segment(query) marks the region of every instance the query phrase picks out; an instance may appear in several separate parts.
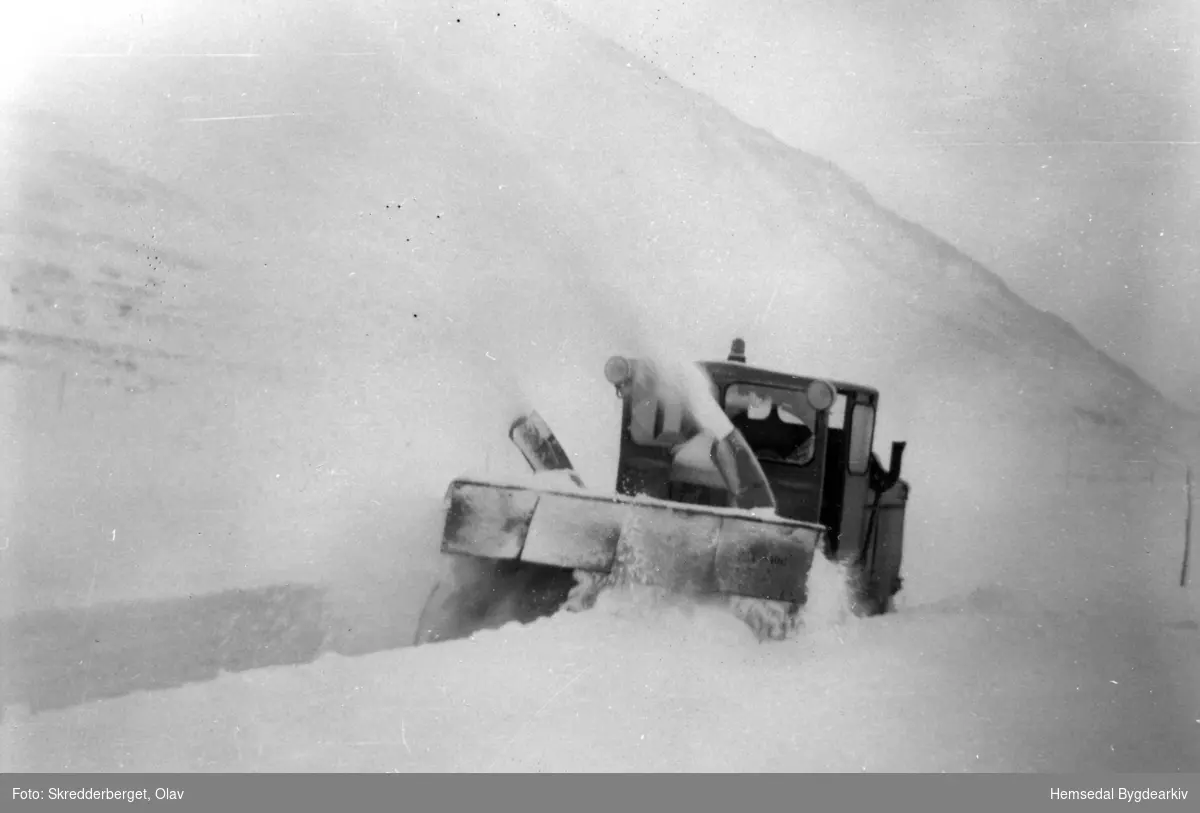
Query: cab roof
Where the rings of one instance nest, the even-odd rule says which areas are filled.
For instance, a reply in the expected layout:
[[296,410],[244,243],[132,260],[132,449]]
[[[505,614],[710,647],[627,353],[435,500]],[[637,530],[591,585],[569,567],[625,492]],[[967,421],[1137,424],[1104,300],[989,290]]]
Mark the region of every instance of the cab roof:
[[850,396],[866,396],[873,402],[878,401],[879,391],[874,388],[845,381],[784,373],[777,370],[755,366],[739,361],[727,360],[704,361],[700,362],[714,382],[720,387],[735,381],[764,386],[791,389],[803,389],[814,380],[823,380],[833,385],[838,393]]

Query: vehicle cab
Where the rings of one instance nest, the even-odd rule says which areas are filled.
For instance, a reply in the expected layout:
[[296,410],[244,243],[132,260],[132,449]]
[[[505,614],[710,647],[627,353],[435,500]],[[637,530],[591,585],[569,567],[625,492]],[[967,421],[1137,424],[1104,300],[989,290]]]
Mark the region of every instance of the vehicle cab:
[[[857,558],[866,550],[883,494],[890,491],[888,505],[903,510],[908,485],[899,480],[899,464],[904,444],[894,444],[891,471],[884,471],[872,452],[879,391],[848,382],[788,374],[747,364],[744,343],[737,339],[727,359],[698,363],[708,378],[713,398],[751,447],[774,493],[777,515],[794,520],[819,523],[829,528],[830,556]],[[616,490],[627,495],[642,494],[659,499],[716,506],[732,505],[724,482],[708,457],[708,447],[694,425],[689,427],[687,412],[677,395],[660,387],[652,368],[643,369],[626,359],[626,386],[617,388],[623,398],[622,433]]]

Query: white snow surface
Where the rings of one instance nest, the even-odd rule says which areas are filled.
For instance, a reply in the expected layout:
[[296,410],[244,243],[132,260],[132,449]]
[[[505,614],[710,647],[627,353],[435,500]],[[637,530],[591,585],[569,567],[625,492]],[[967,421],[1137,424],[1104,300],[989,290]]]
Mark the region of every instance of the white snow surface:
[[[919,228],[892,217],[832,165],[781,144],[536,2],[214,4],[195,12],[148,4],[59,52],[122,52],[124,59],[51,59],[31,74],[23,97],[3,109],[2,441],[8,494],[3,507],[0,771],[1200,771],[1200,587],[1180,588],[1186,450],[1171,445],[1182,414],[1082,341],[1065,323],[1028,307],[993,276]],[[422,649],[403,648],[439,569],[440,503],[447,482],[466,471],[520,478],[525,464],[505,436],[512,418],[536,407],[567,449],[590,490],[612,483],[619,413],[602,365],[615,352],[682,360],[723,357],[733,336],[744,336],[752,363],[873,385],[883,393],[876,451],[905,438],[911,494],[899,612],[867,621],[846,615],[834,567],[818,562],[804,626],[792,641],[761,644],[727,611],[633,591],[606,594],[595,609]],[[241,672],[258,636],[297,655]],[[288,618],[310,624],[311,637],[287,638]]]

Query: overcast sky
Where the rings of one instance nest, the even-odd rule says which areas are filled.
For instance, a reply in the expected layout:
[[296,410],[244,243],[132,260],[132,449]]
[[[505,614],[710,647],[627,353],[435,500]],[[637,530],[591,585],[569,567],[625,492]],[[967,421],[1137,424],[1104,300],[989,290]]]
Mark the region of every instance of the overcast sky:
[[867,185],[882,203],[941,235],[994,270],[1033,305],[1064,315],[1092,340],[1187,406],[1200,407],[1200,261],[1196,233],[1200,215],[1199,38],[1196,0],[747,0],[668,0],[664,2],[559,0],[559,5],[652,59],[673,79],[713,96],[743,118],[789,143],[831,159]]

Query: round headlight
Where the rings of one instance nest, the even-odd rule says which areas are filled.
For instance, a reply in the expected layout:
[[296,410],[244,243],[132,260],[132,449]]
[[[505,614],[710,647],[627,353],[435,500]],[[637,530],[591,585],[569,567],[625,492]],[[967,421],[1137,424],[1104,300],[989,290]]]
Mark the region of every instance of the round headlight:
[[811,382],[807,390],[807,397],[810,404],[813,408],[819,411],[823,411],[829,409],[833,404],[836,397],[836,390],[831,384],[825,381],[818,380]]
[[613,385],[616,386],[626,382],[631,376],[631,366],[629,362],[626,358],[618,356],[614,356],[607,361],[604,371],[606,379]]

